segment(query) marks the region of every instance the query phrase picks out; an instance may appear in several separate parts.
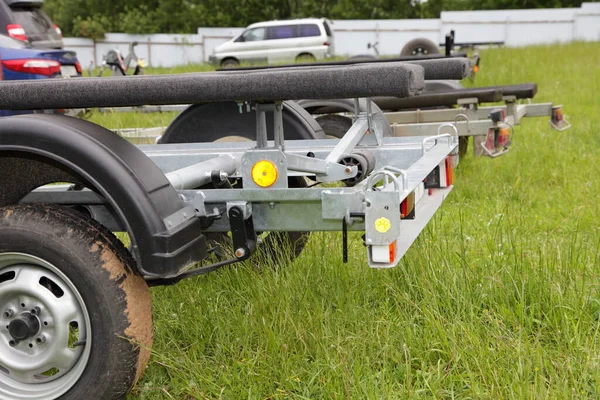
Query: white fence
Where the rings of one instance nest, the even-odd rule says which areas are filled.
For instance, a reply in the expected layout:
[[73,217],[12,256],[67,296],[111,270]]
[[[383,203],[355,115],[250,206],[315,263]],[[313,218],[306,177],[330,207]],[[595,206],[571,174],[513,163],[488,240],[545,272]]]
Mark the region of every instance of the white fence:
[[[579,8],[455,12],[442,12],[439,19],[405,20],[334,20],[332,26],[335,37],[336,55],[350,55],[370,53],[366,44],[378,42],[380,54],[391,55],[398,54],[406,42],[417,37],[427,38],[437,43],[443,43],[445,34],[452,30],[456,32],[455,42],[501,42],[510,47],[576,41],[600,41],[600,3],[584,3]],[[112,48],[118,48],[123,54],[127,54],[129,43],[134,40],[139,42],[136,52],[138,56],[146,59],[151,66],[168,67],[206,62],[215,47],[241,32],[244,28],[199,28],[197,34],[173,34],[133,35],[109,33],[103,41],[65,37],[65,48],[76,51],[84,69],[92,62],[96,65],[102,61],[102,55]]]

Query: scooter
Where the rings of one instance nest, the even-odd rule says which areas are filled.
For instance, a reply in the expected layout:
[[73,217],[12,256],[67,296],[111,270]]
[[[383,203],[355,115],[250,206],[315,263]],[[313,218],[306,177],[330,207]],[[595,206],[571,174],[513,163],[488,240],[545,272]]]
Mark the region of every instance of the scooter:
[[134,47],[138,45],[137,40],[129,44],[129,53],[124,59],[118,49],[113,49],[103,56],[103,59],[98,76],[102,76],[105,66],[108,66],[111,70],[113,76],[126,76],[132,62],[136,65],[132,75],[143,75],[143,69],[148,65],[144,59],[138,57],[135,53]]

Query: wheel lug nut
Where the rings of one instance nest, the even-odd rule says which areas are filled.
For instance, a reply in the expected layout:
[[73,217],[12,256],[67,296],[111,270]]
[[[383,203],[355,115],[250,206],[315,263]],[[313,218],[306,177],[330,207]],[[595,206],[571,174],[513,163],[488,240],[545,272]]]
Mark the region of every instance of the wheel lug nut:
[[40,309],[41,308],[37,306],[35,307],[31,310],[31,314],[35,315],[39,315],[41,311]]
[[46,337],[42,335],[37,338],[36,339],[36,343],[39,344],[45,343],[46,339]]
[[15,347],[18,343],[18,341],[12,340],[11,341],[10,339],[9,344],[11,347]]
[[4,318],[10,318],[14,315],[14,311],[11,309],[6,310],[3,314]]

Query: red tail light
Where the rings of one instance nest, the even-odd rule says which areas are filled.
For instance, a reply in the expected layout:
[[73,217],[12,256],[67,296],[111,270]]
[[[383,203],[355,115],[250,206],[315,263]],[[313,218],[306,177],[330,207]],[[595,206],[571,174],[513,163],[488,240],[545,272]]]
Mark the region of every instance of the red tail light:
[[448,156],[445,160],[446,178],[446,185],[449,186],[453,185],[454,179],[454,166],[452,158],[452,156]]
[[82,72],[82,70],[81,65],[79,61],[78,60],[75,64],[75,68],[77,72],[81,74]]
[[13,71],[50,76],[60,73],[60,63],[54,60],[34,59],[21,59],[19,60],[6,60],[2,61],[2,65],[9,70]]
[[328,42],[324,42],[323,45],[325,46],[329,46],[332,45]]
[[55,24],[53,24],[53,26],[56,32],[59,36],[60,37],[62,38],[63,36],[62,37],[62,32],[60,28]]
[[27,37],[25,33],[25,31],[21,25],[17,24],[10,24],[6,26],[6,28],[8,35],[16,39],[24,41],[27,41]]

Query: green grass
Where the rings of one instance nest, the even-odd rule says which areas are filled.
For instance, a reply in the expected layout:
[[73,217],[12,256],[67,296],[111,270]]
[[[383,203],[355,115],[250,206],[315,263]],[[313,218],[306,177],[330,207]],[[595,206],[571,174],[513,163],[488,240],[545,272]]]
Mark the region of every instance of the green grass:
[[172,286],[152,289],[156,330],[155,345],[147,373],[134,389],[129,399],[343,399],[579,399],[600,397],[600,220],[600,43],[576,44],[482,51],[482,66],[475,83],[479,86],[529,82],[538,82],[537,102],[562,103],[573,127],[564,133],[551,130],[546,118],[527,118],[516,130],[511,151],[499,159],[465,157],[458,169],[455,189],[398,266],[391,270],[369,270],[358,235],[351,235],[350,263],[341,263],[341,234],[315,233],[302,256],[288,265],[258,267],[250,264],[233,267]]

